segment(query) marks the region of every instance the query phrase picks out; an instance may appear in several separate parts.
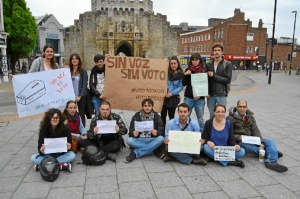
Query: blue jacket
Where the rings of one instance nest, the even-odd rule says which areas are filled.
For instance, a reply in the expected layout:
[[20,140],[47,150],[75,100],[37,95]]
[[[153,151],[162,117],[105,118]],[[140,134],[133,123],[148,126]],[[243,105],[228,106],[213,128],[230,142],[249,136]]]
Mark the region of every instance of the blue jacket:
[[172,81],[168,80],[168,92],[172,93],[173,96],[177,95],[183,90],[182,79],[178,79],[180,80],[174,80]]
[[[181,131],[182,127],[179,121],[179,117],[178,116],[170,120],[167,124],[165,130],[165,138],[168,138],[170,130]],[[184,131],[188,131],[199,132],[200,134],[200,127],[197,121],[193,119],[188,119],[187,122],[187,126]]]

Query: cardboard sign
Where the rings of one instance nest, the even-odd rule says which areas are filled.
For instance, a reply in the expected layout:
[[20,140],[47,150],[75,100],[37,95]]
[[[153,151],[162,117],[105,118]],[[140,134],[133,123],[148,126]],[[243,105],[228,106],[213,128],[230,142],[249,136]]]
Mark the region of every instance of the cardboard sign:
[[74,89],[73,88],[71,76],[69,68],[64,68],[62,69],[50,70],[46,71],[16,75],[12,79],[14,91],[18,112],[20,118],[45,112],[52,108],[64,109],[67,101],[75,99]]
[[260,145],[261,143],[260,137],[250,136],[242,135],[241,138],[242,138],[242,142],[245,143],[257,145]]
[[143,99],[150,98],[154,101],[154,110],[160,112],[164,101],[164,98],[167,92],[168,66],[168,60],[163,60],[151,59],[136,57],[108,57],[106,62],[105,77],[105,82],[104,95],[109,102],[111,103],[113,108],[116,109],[128,110],[137,111],[142,108],[141,103]]
[[208,80],[207,73],[199,73],[195,74],[191,74],[191,81],[193,93],[193,96],[208,96]]
[[214,160],[219,161],[235,161],[235,146],[215,146],[214,153]]
[[201,134],[200,132],[182,131],[169,131],[169,135],[168,152],[175,152],[193,154],[200,154],[201,143],[199,141],[201,138]]

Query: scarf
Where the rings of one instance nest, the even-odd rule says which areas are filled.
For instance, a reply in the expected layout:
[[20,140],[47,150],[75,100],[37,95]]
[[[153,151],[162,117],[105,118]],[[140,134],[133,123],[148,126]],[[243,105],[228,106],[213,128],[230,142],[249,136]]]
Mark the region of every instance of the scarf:
[[169,71],[168,74],[168,79],[169,81],[173,81],[177,80],[182,79],[183,75],[179,69],[174,75],[173,73]]
[[201,65],[196,66],[190,65],[189,68],[190,69],[192,73],[204,73],[205,71],[204,67]]

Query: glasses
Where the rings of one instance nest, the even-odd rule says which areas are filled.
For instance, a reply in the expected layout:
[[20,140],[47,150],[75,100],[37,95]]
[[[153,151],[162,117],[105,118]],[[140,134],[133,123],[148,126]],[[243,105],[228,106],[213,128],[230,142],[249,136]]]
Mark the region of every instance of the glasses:
[[59,117],[51,117],[52,120],[59,120]]

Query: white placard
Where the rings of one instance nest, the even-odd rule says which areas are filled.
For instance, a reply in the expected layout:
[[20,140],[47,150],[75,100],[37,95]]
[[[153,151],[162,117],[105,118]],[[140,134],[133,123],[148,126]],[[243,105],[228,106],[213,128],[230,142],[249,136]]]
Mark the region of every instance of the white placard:
[[208,80],[207,73],[199,73],[195,74],[191,74],[191,81],[193,93],[193,96],[208,96]]
[[168,152],[175,152],[193,154],[200,154],[201,143],[200,142],[201,136],[201,132],[181,131],[169,131],[169,135]]
[[250,136],[242,135],[241,138],[242,138],[242,142],[245,143],[257,145],[260,145],[261,143],[260,137]]
[[153,121],[134,121],[134,125],[135,131],[142,132],[149,132],[154,129],[154,126]]
[[116,125],[116,120],[97,120],[97,124],[98,130],[97,134],[111,134],[116,133],[115,127]]
[[54,108],[63,109],[65,106],[67,101],[71,100],[75,100],[75,96],[71,78],[70,69],[66,68],[51,70],[39,72],[16,75],[12,79],[15,97],[17,106],[18,114],[20,118],[41,113],[48,111],[50,108]]
[[66,152],[67,152],[67,137],[62,137],[64,138],[45,138],[44,140],[45,150],[45,154],[57,153]]
[[214,153],[214,160],[219,161],[235,161],[235,146],[215,146]]

